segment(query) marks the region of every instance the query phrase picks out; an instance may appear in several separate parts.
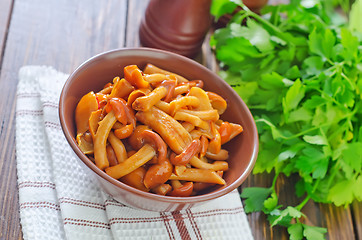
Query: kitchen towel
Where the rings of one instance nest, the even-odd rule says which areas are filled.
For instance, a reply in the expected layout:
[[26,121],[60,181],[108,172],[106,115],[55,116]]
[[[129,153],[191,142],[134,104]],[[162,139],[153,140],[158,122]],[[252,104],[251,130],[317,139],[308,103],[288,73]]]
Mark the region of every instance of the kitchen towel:
[[86,173],[64,137],[60,124],[58,114],[58,104],[60,93],[68,75],[57,71],[53,67],[43,66],[23,66],[19,72],[19,80],[17,92],[16,127],[16,151],[21,224],[24,239],[126,239],[229,239],[246,240],[253,239],[251,232],[239,195],[236,190],[220,198],[188,210],[168,212],[153,212],[130,208],[118,202],[101,190],[96,180]]

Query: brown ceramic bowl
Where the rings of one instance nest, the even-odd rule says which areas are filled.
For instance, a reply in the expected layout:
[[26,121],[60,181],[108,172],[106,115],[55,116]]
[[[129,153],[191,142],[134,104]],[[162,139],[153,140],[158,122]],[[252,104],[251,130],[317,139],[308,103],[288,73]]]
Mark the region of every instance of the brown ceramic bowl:
[[[88,60],[76,69],[70,76],[65,84],[60,97],[59,108],[60,121],[65,136],[71,147],[88,170],[95,175],[104,191],[120,202],[132,207],[155,211],[165,211],[185,209],[222,196],[237,188],[247,177],[251,172],[257,157],[258,147],[258,139],[257,130],[252,116],[246,105],[234,91],[226,83],[210,70],[196,62],[180,55],[160,50],[143,48],[135,48],[133,49],[119,49],[100,54]],[[115,76],[123,76],[123,67],[132,64],[136,64],[142,69],[148,62],[159,67],[181,75],[189,79],[202,79],[205,84],[204,89],[218,93],[228,101],[227,111],[220,117],[224,120],[241,124],[245,131],[224,146],[229,152],[229,170],[224,173],[226,185],[213,188],[204,194],[190,197],[179,197],[163,196],[141,191],[112,178],[98,168],[78,147],[75,139],[76,135],[76,130],[74,116],[76,106],[81,97],[91,91],[99,91],[106,83],[111,82]]]

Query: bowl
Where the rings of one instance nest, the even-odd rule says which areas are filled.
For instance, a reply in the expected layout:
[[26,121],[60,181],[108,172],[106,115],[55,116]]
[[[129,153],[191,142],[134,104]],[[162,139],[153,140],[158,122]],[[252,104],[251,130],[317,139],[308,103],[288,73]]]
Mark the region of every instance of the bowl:
[[[88,171],[99,181],[101,188],[119,202],[131,207],[154,211],[169,211],[186,209],[220,197],[239,187],[251,172],[256,160],[258,149],[258,135],[254,120],[247,106],[233,89],[213,72],[195,61],[177,54],[161,50],[146,48],[124,48],[110,51],[94,56],[79,66],[68,78],[61,93],[59,104],[59,115],[62,129],[70,146]],[[220,116],[224,120],[240,124],[242,124],[244,131],[224,146],[229,152],[229,170],[224,173],[225,185],[213,188],[205,194],[188,197],[180,197],[164,196],[142,191],[127,185],[109,176],[101,170],[81,151],[76,142],[75,109],[81,97],[91,91],[99,91],[106,83],[111,82],[115,76],[123,76],[123,68],[128,65],[137,64],[141,70],[148,62],[169,71],[174,72],[191,80],[202,79],[204,83],[204,89],[218,94],[225,98],[228,104],[228,109]]]

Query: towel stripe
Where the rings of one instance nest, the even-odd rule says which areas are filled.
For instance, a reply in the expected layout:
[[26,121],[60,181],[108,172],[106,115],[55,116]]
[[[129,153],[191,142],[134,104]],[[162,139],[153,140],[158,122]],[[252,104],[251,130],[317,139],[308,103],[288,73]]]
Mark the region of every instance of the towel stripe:
[[180,212],[181,211],[173,211],[172,214],[181,237],[184,240],[191,240],[191,238],[187,228],[185,224],[183,216]]

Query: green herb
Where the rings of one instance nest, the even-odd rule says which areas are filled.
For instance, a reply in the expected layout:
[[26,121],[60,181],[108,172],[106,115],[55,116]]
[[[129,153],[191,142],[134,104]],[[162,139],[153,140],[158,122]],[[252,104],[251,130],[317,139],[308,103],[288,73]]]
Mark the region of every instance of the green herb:
[[[335,12],[323,1],[304,1],[292,0],[290,4],[264,7],[261,16],[251,11],[239,0],[213,0],[211,11],[216,19],[227,13],[232,13],[237,6],[242,8],[232,18],[226,27],[216,30],[210,41],[222,69],[220,75],[228,82],[247,104],[254,116],[258,127],[260,146],[259,154],[254,170],[254,174],[266,172],[276,174],[271,188],[245,188],[240,196],[245,199],[245,208],[247,212],[262,211],[268,216],[271,226],[280,225],[287,227],[291,239],[323,239],[327,229],[302,224],[301,219],[304,215],[300,212],[304,205],[311,199],[316,202],[347,206],[354,200],[362,201],[362,50],[362,37],[345,27],[347,23]],[[286,175],[299,174],[299,180],[296,185],[296,196],[305,198],[297,207],[279,205],[275,185],[276,180],[280,174]],[[352,17],[360,24],[360,15]]]
[[359,32],[360,33],[362,33],[361,17],[362,13],[362,1],[360,0],[356,0],[356,2],[354,3],[349,15],[349,27],[351,30],[355,30]]

